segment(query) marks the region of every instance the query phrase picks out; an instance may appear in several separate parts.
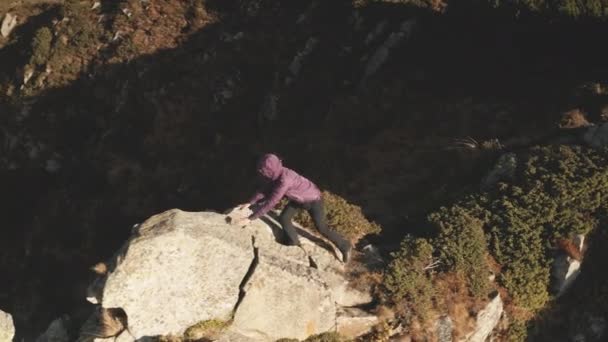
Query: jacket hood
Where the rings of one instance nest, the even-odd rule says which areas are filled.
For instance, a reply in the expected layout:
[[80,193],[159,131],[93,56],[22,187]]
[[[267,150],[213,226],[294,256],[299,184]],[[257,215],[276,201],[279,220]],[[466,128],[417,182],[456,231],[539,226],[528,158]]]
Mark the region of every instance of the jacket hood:
[[273,154],[264,154],[260,159],[257,165],[257,169],[258,173],[264,177],[272,180],[276,180],[281,174],[283,167],[281,160],[277,156]]

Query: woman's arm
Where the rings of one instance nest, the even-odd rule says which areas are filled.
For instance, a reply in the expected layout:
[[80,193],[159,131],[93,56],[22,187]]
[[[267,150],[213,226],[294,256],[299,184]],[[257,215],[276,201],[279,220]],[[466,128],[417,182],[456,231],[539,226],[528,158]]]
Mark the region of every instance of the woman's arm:
[[254,204],[259,201],[263,199],[265,196],[263,191],[259,190],[248,200],[247,204],[248,203],[250,205]]
[[273,189],[265,204],[255,209],[252,215],[248,216],[250,220],[254,220],[264,215],[278,204],[285,194],[288,188],[288,184],[282,179]]

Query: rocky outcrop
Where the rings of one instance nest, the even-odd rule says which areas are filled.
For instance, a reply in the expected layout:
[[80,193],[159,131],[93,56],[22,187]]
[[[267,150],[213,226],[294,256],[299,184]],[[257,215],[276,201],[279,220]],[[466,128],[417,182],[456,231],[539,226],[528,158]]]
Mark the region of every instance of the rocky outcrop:
[[492,332],[496,326],[498,324],[503,313],[503,303],[500,295],[496,295],[496,297],[487,304],[477,315],[475,329],[463,340],[469,342],[484,342]]
[[0,342],[8,342],[12,341],[13,337],[14,337],[15,331],[13,320],[11,315],[7,313],[0,310]]
[[133,236],[118,253],[115,260],[111,263],[109,274],[97,282],[92,290],[92,297],[105,308],[121,308],[126,312],[131,333],[136,337],[183,333],[186,328],[200,321],[211,319],[229,319],[239,298],[239,287],[253,262],[254,256],[251,236],[229,229],[222,215],[207,213],[188,214],[175,210],[156,215],[134,229]]
[[[580,273],[581,261],[564,251],[559,251],[552,264],[552,289],[558,296],[564,293],[570,286],[578,276]],[[574,237],[571,244],[576,249],[575,253],[581,255],[584,246],[585,236],[581,234]]]
[[[271,341],[281,338],[304,338],[313,334],[335,330],[339,307],[363,304],[371,300],[369,294],[351,289],[343,274],[343,267],[334,254],[308,239],[303,239],[303,248],[282,245],[276,242],[280,229],[270,217],[255,221],[245,228],[228,224],[226,215],[210,212],[189,212],[171,210],[155,216],[134,228],[132,237],[107,265],[109,271],[90,287],[90,300],[104,307],[124,310],[129,331],[136,340],[145,336],[180,335],[189,327],[201,321],[214,320],[232,321],[225,333],[234,336],[242,336],[250,341]],[[235,215],[248,215],[244,212]]]

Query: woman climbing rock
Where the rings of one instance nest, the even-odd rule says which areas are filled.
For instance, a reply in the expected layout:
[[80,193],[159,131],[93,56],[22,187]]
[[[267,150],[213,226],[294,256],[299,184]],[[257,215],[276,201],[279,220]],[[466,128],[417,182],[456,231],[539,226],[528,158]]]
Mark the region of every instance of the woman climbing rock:
[[301,246],[298,235],[292,223],[292,219],[298,209],[304,209],[308,211],[312,218],[318,231],[336,245],[342,254],[343,262],[348,262],[352,246],[350,242],[338,233],[328,228],[326,221],[323,201],[318,187],[311,181],[292,170],[283,166],[281,161],[275,154],[264,154],[257,163],[257,171],[264,181],[264,186],[259,189],[248,202],[239,206],[240,209],[248,206],[254,211],[251,215],[235,222],[235,224],[246,225],[252,220],[259,218],[275,207],[283,197],[287,197],[289,202],[280,214],[279,221],[287,237],[289,245]]

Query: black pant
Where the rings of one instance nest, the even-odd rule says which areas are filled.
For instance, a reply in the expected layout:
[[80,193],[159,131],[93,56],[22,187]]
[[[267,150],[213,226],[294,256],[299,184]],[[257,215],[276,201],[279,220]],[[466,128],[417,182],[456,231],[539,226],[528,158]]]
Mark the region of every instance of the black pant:
[[288,238],[288,243],[292,245],[300,245],[298,235],[292,223],[292,219],[298,209],[306,209],[312,218],[318,231],[332,242],[342,251],[347,250],[350,246],[350,242],[343,237],[338,233],[328,228],[326,222],[323,202],[321,199],[316,201],[302,204],[291,201],[289,202],[280,214],[279,221]]

